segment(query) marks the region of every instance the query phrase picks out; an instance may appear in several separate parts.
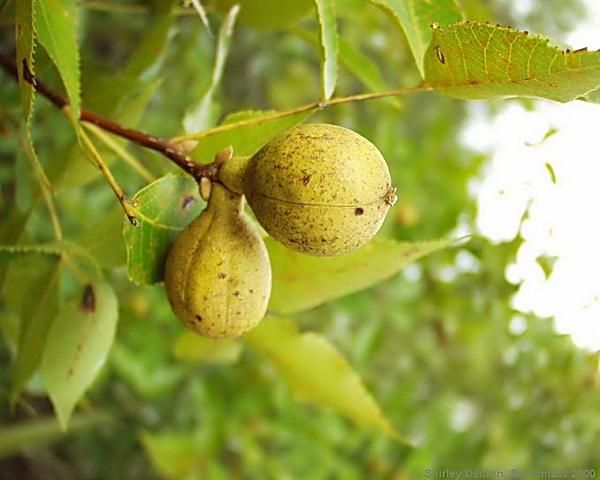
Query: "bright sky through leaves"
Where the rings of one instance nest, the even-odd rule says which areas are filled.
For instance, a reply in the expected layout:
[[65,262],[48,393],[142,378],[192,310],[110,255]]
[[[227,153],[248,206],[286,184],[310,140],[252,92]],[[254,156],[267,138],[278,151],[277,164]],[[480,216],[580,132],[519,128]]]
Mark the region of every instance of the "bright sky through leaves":
[[[509,241],[519,232],[523,240],[514,263],[508,266],[506,272],[507,281],[520,285],[512,303],[516,310],[553,318],[557,332],[570,334],[578,346],[594,350],[600,349],[600,329],[597,321],[600,316],[600,274],[596,266],[600,264],[600,220],[592,214],[591,205],[600,205],[600,165],[597,152],[596,128],[600,121],[600,112],[597,105],[576,102],[566,105],[539,102],[535,111],[530,111],[515,103],[506,104],[501,113],[493,118],[488,115],[483,104],[471,104],[470,121],[464,130],[463,141],[473,149],[491,153],[489,169],[474,189],[478,196],[478,230],[493,241]],[[600,6],[589,0],[587,4],[591,16],[566,40],[576,49],[583,43],[593,48],[600,48]],[[542,140],[555,129],[556,133]]]
[[[470,148],[491,154],[489,166],[481,179],[473,184],[473,191],[478,197],[477,231],[496,242],[510,241],[519,233],[523,240],[514,263],[506,268],[507,281],[520,286],[512,304],[517,311],[530,312],[543,317],[552,317],[558,333],[570,334],[576,346],[592,350],[600,350],[600,250],[600,218],[596,211],[600,201],[600,160],[597,147],[597,127],[600,123],[600,110],[597,105],[579,102],[562,105],[541,101],[532,112],[517,103],[507,103],[498,115],[491,117],[483,103],[470,103],[470,120],[463,133],[463,140]],[[565,39],[574,49],[586,45],[591,49],[600,49],[600,4],[595,0],[586,0],[588,18]],[[519,314],[511,324],[517,334],[525,332],[526,325]]]

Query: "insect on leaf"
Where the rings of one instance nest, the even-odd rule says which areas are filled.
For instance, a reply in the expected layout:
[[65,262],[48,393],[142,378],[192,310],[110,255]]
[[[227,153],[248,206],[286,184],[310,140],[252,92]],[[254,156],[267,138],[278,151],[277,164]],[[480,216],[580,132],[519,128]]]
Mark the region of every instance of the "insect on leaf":
[[438,25],[445,26],[462,20],[463,15],[456,0],[437,0],[433,1],[415,0],[370,0],[372,4],[376,5],[391,16],[398,24],[406,36],[420,74],[424,77],[424,57],[432,38],[431,25],[434,23]]

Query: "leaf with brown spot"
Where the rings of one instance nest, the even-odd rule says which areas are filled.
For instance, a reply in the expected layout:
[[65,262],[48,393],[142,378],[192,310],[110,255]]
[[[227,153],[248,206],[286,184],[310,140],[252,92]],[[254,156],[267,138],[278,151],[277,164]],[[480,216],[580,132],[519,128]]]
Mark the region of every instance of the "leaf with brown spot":
[[168,174],[145,187],[136,193],[132,200],[136,210],[136,215],[140,222],[139,227],[133,227],[128,221],[124,221],[123,236],[126,244],[128,273],[130,279],[136,283],[144,285],[156,283],[162,281],[164,265],[167,255],[172,244],[186,226],[199,215],[206,204],[200,197],[197,184],[191,177],[172,174]]
[[79,296],[62,306],[49,332],[42,360],[42,375],[62,428],[66,429],[70,418],[76,404],[92,383],[106,359],[113,342],[118,315],[117,299],[110,285],[103,281],[98,280],[84,287]]

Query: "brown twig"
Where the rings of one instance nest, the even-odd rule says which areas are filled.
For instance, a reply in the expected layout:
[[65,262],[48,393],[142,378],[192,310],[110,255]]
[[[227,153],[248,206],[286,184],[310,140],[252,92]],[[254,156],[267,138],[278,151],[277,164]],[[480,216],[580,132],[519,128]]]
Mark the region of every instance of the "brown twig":
[[[153,136],[141,131],[125,127],[90,110],[81,109],[80,120],[97,126],[120,137],[127,139],[136,144],[156,151],[168,158],[179,167],[194,177],[198,181],[204,177],[215,180],[217,176],[219,167],[217,164],[199,164],[195,162],[188,156],[182,153],[167,140]],[[25,60],[23,60],[23,77],[25,81],[32,85],[35,90],[56,106],[61,109],[69,105],[68,100],[37,79],[31,72]],[[15,63],[8,57],[0,54],[0,65],[11,77],[18,81],[18,72]]]

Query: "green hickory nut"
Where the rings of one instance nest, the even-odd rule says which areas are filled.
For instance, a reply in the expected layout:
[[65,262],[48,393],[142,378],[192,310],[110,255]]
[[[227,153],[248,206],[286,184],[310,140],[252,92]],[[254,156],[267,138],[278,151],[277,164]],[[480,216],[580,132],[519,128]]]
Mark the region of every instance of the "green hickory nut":
[[395,190],[392,186],[388,167],[380,151],[368,140],[349,129],[329,124],[304,124],[288,130],[271,141],[252,157],[236,157],[224,163],[220,171],[220,180],[231,189],[245,194],[258,221],[272,237],[291,249],[314,256],[334,256],[348,253],[367,243],[379,230],[390,207],[396,200]]
[[184,325],[199,334],[214,339],[235,338],[255,327],[265,315],[271,291],[271,270],[268,253],[263,241],[243,211],[243,196],[217,183],[213,183],[207,208],[181,234],[173,245],[168,255],[165,268],[165,286],[168,298],[174,312]]

